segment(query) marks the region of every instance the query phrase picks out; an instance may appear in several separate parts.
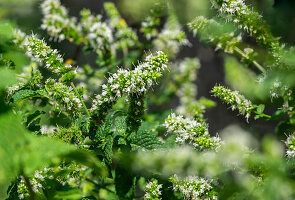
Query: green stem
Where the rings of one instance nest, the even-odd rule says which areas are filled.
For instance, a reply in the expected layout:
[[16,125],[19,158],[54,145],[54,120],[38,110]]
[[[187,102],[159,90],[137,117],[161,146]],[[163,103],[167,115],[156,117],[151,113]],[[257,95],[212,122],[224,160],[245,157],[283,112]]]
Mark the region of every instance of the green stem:
[[259,113],[256,111],[253,112],[258,115],[259,115],[263,114],[263,118],[264,116],[268,121],[271,117],[271,116],[263,113]]
[[29,78],[22,75],[16,74],[16,76],[20,78],[29,79]]
[[[235,52],[236,52],[243,57],[247,59],[248,59],[248,57],[242,50],[237,47],[234,48]],[[265,73],[265,69],[257,62],[254,60],[252,62],[254,66],[255,66],[263,73]]]
[[30,195],[30,199],[35,200],[36,200],[35,194],[32,188],[32,186],[28,177],[23,174],[24,179],[26,187],[27,187],[29,195]]
[[73,82],[71,82],[71,86],[72,86],[76,94],[81,101],[82,104],[85,111],[88,116],[90,116],[89,112],[84,102],[79,94],[79,93]]

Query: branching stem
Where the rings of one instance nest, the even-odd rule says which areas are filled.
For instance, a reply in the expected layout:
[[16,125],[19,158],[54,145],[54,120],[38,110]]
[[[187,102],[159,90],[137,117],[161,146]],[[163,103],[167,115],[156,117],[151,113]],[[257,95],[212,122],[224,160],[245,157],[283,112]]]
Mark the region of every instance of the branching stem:
[[[252,62],[254,66],[256,66],[258,70],[259,70],[263,73],[265,73],[265,70],[257,61],[253,60]],[[235,46],[234,51],[243,57],[247,59],[248,57],[242,50],[237,47],[236,48]]]

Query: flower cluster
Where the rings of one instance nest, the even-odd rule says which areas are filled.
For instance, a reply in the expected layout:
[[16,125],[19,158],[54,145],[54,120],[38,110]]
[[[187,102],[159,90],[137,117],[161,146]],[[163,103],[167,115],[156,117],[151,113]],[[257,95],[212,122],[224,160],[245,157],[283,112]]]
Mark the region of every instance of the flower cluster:
[[144,35],[147,40],[150,40],[154,38],[158,35],[158,31],[157,28],[160,24],[160,18],[163,14],[163,9],[160,5],[160,3],[150,9],[150,15],[147,16],[144,21],[142,21],[140,30]]
[[197,200],[202,199],[213,200],[217,200],[217,194],[213,189],[212,184],[212,180],[208,180],[200,177],[192,176],[188,177],[184,179],[179,178],[176,174],[170,178],[170,180],[173,184],[173,190],[181,192],[185,199],[190,200]]
[[131,97],[132,99],[131,103],[136,107],[130,108],[135,112],[135,116],[129,115],[135,119],[126,120],[132,125],[138,126],[140,119],[139,119],[143,112],[143,96],[152,85],[155,80],[162,75],[161,71],[165,70],[167,67],[166,63],[168,62],[167,55],[160,51],[158,51],[155,56],[151,54],[147,56],[144,62],[140,64],[133,70],[118,69],[117,73],[111,74],[108,79],[107,84],[102,85],[102,93],[96,96],[93,102],[92,106],[90,110],[92,114],[91,118],[97,123],[103,121],[108,111],[117,100],[119,98],[125,95],[127,96],[126,101],[129,102]]
[[157,37],[153,42],[155,49],[165,51],[168,55],[170,57],[175,57],[175,56],[179,51],[180,47],[185,45],[189,45],[189,41],[187,40],[186,35],[181,29],[180,24],[179,24],[175,15],[171,13],[169,16],[167,21],[162,31],[162,32],[159,33]]
[[[33,177],[27,177],[28,180],[34,193],[35,194],[37,199],[44,199],[43,189],[47,189],[47,181],[53,182],[53,181],[63,186],[67,185],[76,188],[74,187],[79,187],[83,180],[83,176],[84,178],[86,174],[85,172],[89,169],[87,167],[75,164],[71,164],[67,166],[60,166],[53,168],[54,167],[46,168],[42,169],[44,170],[36,170]],[[20,199],[30,199],[30,196],[25,178],[21,175],[20,180],[20,181],[17,186],[17,191],[19,200]]]
[[160,200],[161,198],[161,193],[160,189],[162,188],[162,184],[158,184],[158,181],[157,180],[153,180],[148,183],[147,184],[145,188],[145,192],[144,199],[147,200]]
[[295,157],[295,135],[290,135],[285,142],[286,145],[288,149],[286,153],[288,157],[292,158]]
[[189,119],[190,118],[185,118],[182,116],[173,113],[169,115],[165,121],[164,125],[168,130],[168,132],[172,133],[177,134],[176,141],[179,144],[192,144],[198,151],[207,150],[218,150],[221,145],[221,142],[219,137],[210,137],[206,123],[201,123],[195,120]]
[[49,125],[50,126],[46,125],[42,125],[40,130],[42,135],[46,135],[45,134],[50,136],[53,135],[54,132],[58,130],[59,129],[55,126]]
[[272,84],[269,91],[270,97],[272,102],[275,99],[280,97],[283,101],[282,108],[291,118],[293,115],[294,106],[290,106],[290,105],[293,99],[292,90],[288,86],[284,84],[278,79],[276,79]]
[[238,110],[240,114],[245,115],[246,119],[248,120],[252,112],[254,111],[255,107],[251,102],[251,101],[247,99],[237,91],[232,91],[222,86],[216,86],[210,91],[214,94],[212,95],[221,99],[221,101],[222,101],[227,104],[230,104],[232,109],[233,110],[237,109]]
[[[74,116],[78,114],[82,107],[82,104],[80,99],[78,98],[73,90],[73,88],[62,83],[56,81],[52,79],[48,79],[45,84],[46,91],[49,93],[50,97],[52,97],[53,103],[55,110],[59,112],[64,111],[69,111],[70,114]],[[65,110],[62,109],[65,108]]]
[[101,85],[103,90],[101,94],[96,96],[96,98],[93,102],[92,110],[97,109],[97,105],[99,106],[105,103],[110,103],[114,102],[125,94],[129,95],[132,94],[139,94],[137,95],[143,94],[151,87],[156,79],[162,75],[161,73],[167,66],[166,64],[168,60],[166,55],[162,52],[158,51],[156,55],[150,55],[146,57],[145,61],[137,66],[134,70],[130,71],[123,69],[118,69],[117,73],[112,74],[108,79],[108,84]]
[[277,38],[274,37],[264,21],[263,20],[261,15],[246,6],[244,0],[211,0],[213,6],[219,11],[220,15],[233,22],[238,24],[240,28],[245,30],[249,32],[252,37],[253,35],[257,42],[265,47],[270,50],[271,54],[274,58],[275,66],[280,66],[282,58],[283,48],[280,44]]
[[160,25],[160,19],[157,17],[152,16],[148,16],[141,24],[141,30],[144,34],[147,40],[149,40],[156,36],[158,34],[158,30],[155,28]]
[[41,64],[41,63],[45,65],[45,67],[51,71],[52,72],[62,76],[61,80],[65,82],[71,81],[74,77],[76,73],[72,71],[72,66],[69,64],[64,64],[63,61],[64,61],[62,57],[58,52],[56,49],[52,49],[48,46],[44,40],[42,40],[38,39],[36,35],[27,36],[23,33],[21,31],[17,30],[16,32],[15,30],[15,38],[14,42],[26,51],[26,53],[32,60],[36,61]]
[[120,15],[114,4],[110,2],[104,3],[104,7],[108,16],[110,19],[109,24],[110,22],[110,27],[115,28],[116,48],[125,50],[123,49],[133,47],[138,43],[138,38],[136,32],[135,32],[130,28],[128,26],[125,21]]
[[110,28],[107,24],[101,21],[101,15],[93,16],[88,9],[83,9],[80,14],[81,16],[81,22],[83,29],[87,32],[85,38],[87,42],[93,49],[98,50],[102,50],[104,51],[109,50],[113,40],[112,30]]
[[47,30],[48,33],[54,40],[61,41],[67,38],[68,40],[73,41],[79,44],[82,42],[82,30],[81,26],[77,23],[77,19],[73,17],[69,17],[67,9],[63,6],[61,5],[60,0],[45,0],[41,5],[41,7],[42,13],[44,17],[43,18],[41,28],[45,30]]
[[197,69],[199,69],[200,65],[199,61],[200,60],[196,59],[187,58],[175,66],[175,74],[174,78],[176,83],[180,85],[180,89],[176,93],[180,101],[180,105],[177,109],[177,112],[182,115],[185,115],[194,116],[194,111],[193,107],[195,107],[196,102],[197,88],[195,83],[197,76]]
[[[21,176],[20,183],[19,183],[17,188],[18,196],[19,199],[25,199],[25,198],[29,197],[29,192],[27,187],[26,184],[24,177]],[[39,193],[41,192],[43,187],[41,183],[36,178],[32,178],[29,183],[31,186],[34,193]]]

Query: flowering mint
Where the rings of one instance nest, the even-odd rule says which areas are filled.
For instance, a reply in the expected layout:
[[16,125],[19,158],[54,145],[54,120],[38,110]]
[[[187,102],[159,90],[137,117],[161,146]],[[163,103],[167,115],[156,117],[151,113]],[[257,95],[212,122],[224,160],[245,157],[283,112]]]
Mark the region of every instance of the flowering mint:
[[165,121],[164,125],[168,130],[168,132],[173,133],[177,135],[176,140],[177,144],[192,144],[196,149],[200,151],[205,150],[218,150],[221,144],[220,138],[218,137],[210,137],[210,136],[208,132],[207,124],[202,122],[202,123],[196,121],[188,118],[184,118],[183,116],[179,115],[178,116],[174,113],[173,113],[169,115]]
[[198,16],[189,24],[190,29],[192,30],[194,34],[199,33],[202,39],[211,44],[215,46],[215,50],[221,49],[225,52],[230,54],[234,54],[240,56],[242,61],[247,64],[251,63],[258,68],[261,72],[265,72],[264,68],[258,63],[254,59],[254,50],[250,48],[244,48],[242,42],[242,38],[240,34],[238,35],[233,31],[225,30],[223,26],[219,23],[212,19],[208,19],[202,16]]
[[161,198],[161,193],[160,189],[162,188],[162,184],[158,184],[158,181],[157,180],[153,180],[148,183],[147,184],[145,188],[145,192],[144,199],[147,200],[160,200]]
[[259,44],[262,45],[271,51],[271,54],[274,60],[274,66],[280,66],[281,64],[283,48],[280,44],[277,38],[273,36],[270,30],[262,18],[262,16],[258,13],[249,8],[245,3],[244,0],[211,0],[213,7],[217,9],[221,16],[222,16],[228,20],[238,24],[241,29],[248,31],[250,35],[254,37]]
[[101,15],[93,16],[88,9],[83,9],[80,14],[81,16],[81,23],[83,28],[86,33],[85,37],[86,43],[96,50],[109,50],[113,40],[112,30],[110,28],[107,24],[101,21]]
[[180,105],[181,106],[177,107],[177,112],[182,115],[194,116],[195,112],[196,102],[197,88],[195,83],[197,76],[197,69],[201,68],[200,67],[199,59],[195,59],[187,58],[175,66],[175,74],[174,78],[176,83],[180,85],[180,89],[176,93],[180,101]]
[[288,148],[286,153],[288,157],[292,158],[295,157],[295,137],[294,135],[290,135],[285,142],[285,143],[287,147]]
[[181,29],[181,27],[176,18],[175,14],[171,13],[170,14],[162,32],[159,33],[157,37],[153,42],[155,49],[160,50],[167,52],[168,56],[171,57],[175,57],[176,55],[179,51],[181,46],[189,45],[189,41],[187,40],[186,35]]
[[92,110],[95,110],[96,108],[104,103],[110,103],[114,102],[125,94],[129,95],[132,94],[144,94],[153,84],[156,79],[162,75],[161,71],[167,68],[167,57],[164,53],[159,51],[156,55],[152,55],[147,56],[144,62],[138,65],[135,69],[131,71],[124,69],[118,69],[117,73],[112,74],[108,79],[108,85],[102,85],[102,89],[103,89],[101,94],[96,96],[96,98],[93,102]]
[[138,38],[136,32],[129,28],[125,21],[120,15],[117,9],[113,3],[109,2],[105,3],[104,2],[104,7],[109,18],[110,18],[109,23],[111,28],[115,29],[115,36],[116,40],[115,44],[115,48],[122,49],[133,47],[137,44],[138,44]]
[[[139,64],[135,69],[131,71],[124,69],[118,69],[117,73],[111,74],[108,79],[107,84],[102,85],[102,93],[96,96],[94,100],[91,108],[92,114],[92,118],[96,121],[103,121],[108,111],[117,100],[119,98],[126,94],[128,102],[128,96],[143,96],[152,85],[155,80],[162,75],[161,71],[165,70],[167,67],[166,63],[168,62],[167,56],[162,52],[158,51],[155,56],[151,54],[147,56],[144,62]],[[137,102],[133,102],[137,105],[142,106],[143,104],[142,98]]]
[[27,52],[25,53],[33,60],[39,63],[40,64],[44,64],[46,68],[52,72],[62,76],[61,80],[65,82],[70,81],[74,78],[75,74],[72,70],[72,66],[69,64],[64,64],[63,61],[64,61],[62,57],[58,52],[56,49],[51,49],[51,47],[47,45],[45,41],[43,40],[38,39],[36,35],[33,34],[29,36],[27,36],[23,33],[21,31],[17,30],[14,35],[14,42]]
[[[26,178],[29,183],[34,194],[36,199],[47,199],[43,192],[49,189],[50,185],[47,184],[53,182],[59,187],[65,186],[68,187],[79,188],[83,184],[85,179],[89,174],[85,172],[88,171],[89,172],[89,168],[85,166],[73,163],[75,164],[64,165],[56,167],[44,168],[40,170],[35,171],[33,176]],[[19,199],[32,199],[29,192],[28,185],[26,182],[25,177],[20,176],[20,181],[17,185],[17,193]]]
[[52,103],[55,109],[60,112],[63,111],[68,111],[69,114],[74,116],[78,115],[81,110],[82,106],[82,102],[81,101],[75,94],[73,88],[62,83],[56,81],[52,79],[48,79],[45,84],[46,91],[49,93],[50,97],[52,97]]
[[232,110],[238,110],[240,114],[245,115],[246,119],[248,120],[252,112],[254,111],[255,107],[250,100],[247,99],[237,91],[232,91],[222,86],[215,86],[211,91],[212,94],[213,92],[213,96],[220,98],[224,103],[232,105],[231,106]]
[[212,185],[212,180],[209,180],[202,178],[194,176],[191,176],[184,179],[179,178],[176,174],[168,179],[173,183],[173,190],[175,191],[179,191],[184,197],[184,199],[189,200],[197,200],[201,199],[212,200],[217,200],[217,194],[214,190],[213,186]]
[[69,17],[68,15],[68,11],[65,7],[61,5],[60,0],[45,0],[41,5],[42,13],[44,17],[43,18],[41,28],[48,31],[48,33],[54,40],[61,41],[67,38],[69,41],[73,41],[79,45],[82,41],[82,30],[81,26],[77,23],[77,19],[73,17]]

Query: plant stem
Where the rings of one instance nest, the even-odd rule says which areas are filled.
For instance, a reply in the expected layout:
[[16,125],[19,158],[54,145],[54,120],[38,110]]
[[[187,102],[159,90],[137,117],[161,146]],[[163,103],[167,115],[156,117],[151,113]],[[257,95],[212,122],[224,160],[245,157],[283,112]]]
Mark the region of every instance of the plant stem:
[[[236,52],[243,57],[247,59],[248,59],[248,57],[242,50],[237,47],[234,48],[235,52]],[[265,73],[265,69],[257,62],[254,60],[252,62],[254,66],[255,66],[263,73]]]
[[22,75],[16,74],[16,77],[27,79],[29,79],[29,78]]
[[72,86],[76,94],[81,101],[82,104],[85,111],[88,116],[90,116],[89,112],[84,102],[79,94],[79,93],[73,82],[71,82],[71,86]]
[[31,199],[33,200],[37,200],[35,196],[35,194],[32,188],[32,186],[29,179],[28,180],[28,176],[27,178],[23,173],[23,175],[25,182],[27,188]]

